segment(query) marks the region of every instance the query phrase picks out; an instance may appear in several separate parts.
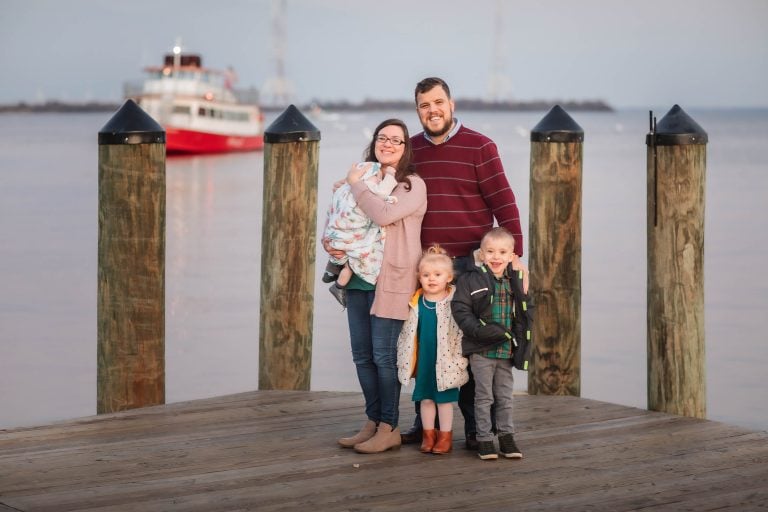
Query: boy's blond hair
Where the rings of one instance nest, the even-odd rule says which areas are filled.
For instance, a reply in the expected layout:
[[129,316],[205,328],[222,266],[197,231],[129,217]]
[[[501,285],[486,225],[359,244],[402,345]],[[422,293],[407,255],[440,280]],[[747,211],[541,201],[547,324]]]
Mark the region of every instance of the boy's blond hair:
[[484,234],[480,242],[481,248],[486,239],[495,239],[493,240],[507,239],[511,241],[511,245],[514,250],[515,239],[511,232],[507,229],[500,226],[498,226],[493,228]]

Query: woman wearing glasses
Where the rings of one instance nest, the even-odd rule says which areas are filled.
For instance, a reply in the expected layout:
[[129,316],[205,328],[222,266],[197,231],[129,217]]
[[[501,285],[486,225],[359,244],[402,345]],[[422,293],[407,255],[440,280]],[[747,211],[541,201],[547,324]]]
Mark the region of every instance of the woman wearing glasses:
[[[425,182],[414,172],[411,162],[411,142],[406,125],[398,119],[388,119],[377,126],[370,144],[366,151],[365,160],[379,165],[353,165],[348,173],[346,181],[357,205],[374,223],[383,228],[384,238],[380,269],[373,284],[354,272],[345,287],[347,313],[353,359],[365,401],[366,420],[359,432],[353,436],[339,439],[341,447],[353,448],[360,453],[377,453],[400,447],[401,441],[398,425],[400,385],[397,375],[397,340],[403,323],[409,314],[408,302],[417,285],[416,268],[422,252],[420,237],[421,222],[427,206]],[[389,196],[382,197],[366,185],[364,176],[378,166],[378,179],[384,181],[387,167],[394,169],[394,179],[397,183]],[[329,238],[323,237],[323,246],[330,255],[338,260],[344,258],[344,251],[334,248]]]

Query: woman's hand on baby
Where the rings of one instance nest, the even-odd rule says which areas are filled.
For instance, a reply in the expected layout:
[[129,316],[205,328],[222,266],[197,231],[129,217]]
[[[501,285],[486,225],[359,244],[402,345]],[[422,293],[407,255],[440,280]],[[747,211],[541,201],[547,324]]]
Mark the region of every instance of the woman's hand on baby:
[[322,238],[322,245],[325,251],[332,257],[338,259],[342,258],[346,255],[345,251],[338,250],[333,248],[330,244],[330,240],[327,238]]
[[346,181],[351,185],[359,181],[363,175],[373,165],[371,163],[367,165],[360,165],[356,164],[352,165],[348,172],[347,176]]

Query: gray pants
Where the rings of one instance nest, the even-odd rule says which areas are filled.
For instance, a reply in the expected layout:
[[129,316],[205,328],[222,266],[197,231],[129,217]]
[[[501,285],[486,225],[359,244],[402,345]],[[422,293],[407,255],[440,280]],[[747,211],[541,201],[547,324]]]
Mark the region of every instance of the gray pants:
[[512,360],[488,358],[478,354],[470,354],[470,363],[475,381],[475,418],[477,426],[477,441],[493,441],[491,407],[495,403],[495,421],[498,435],[509,434],[514,434],[513,415],[513,385]]

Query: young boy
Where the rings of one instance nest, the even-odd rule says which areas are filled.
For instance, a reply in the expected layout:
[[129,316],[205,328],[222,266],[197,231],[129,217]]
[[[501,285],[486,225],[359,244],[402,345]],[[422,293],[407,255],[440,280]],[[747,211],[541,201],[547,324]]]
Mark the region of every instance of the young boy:
[[[482,237],[479,255],[482,265],[468,271],[459,278],[451,306],[453,315],[464,334],[462,341],[463,354],[468,357],[475,382],[475,413],[477,425],[478,455],[483,460],[498,459],[491,426],[495,423],[500,453],[507,458],[520,459],[523,455],[514,442],[513,409],[513,367],[527,371],[530,349],[530,330],[532,326],[532,305],[528,292],[527,270],[514,252],[514,236],[505,228],[495,227]],[[491,417],[493,404],[496,418]]]

